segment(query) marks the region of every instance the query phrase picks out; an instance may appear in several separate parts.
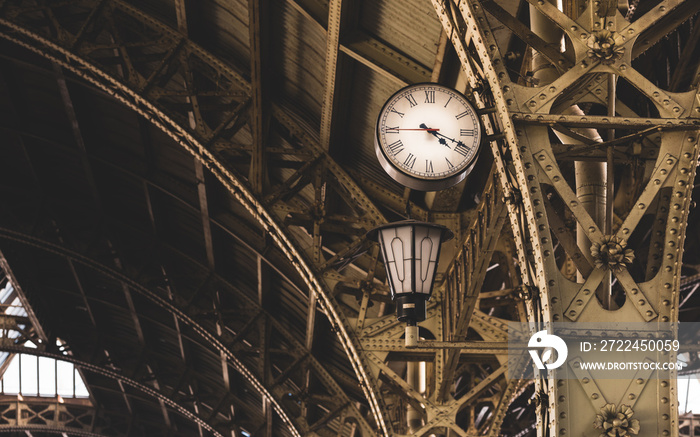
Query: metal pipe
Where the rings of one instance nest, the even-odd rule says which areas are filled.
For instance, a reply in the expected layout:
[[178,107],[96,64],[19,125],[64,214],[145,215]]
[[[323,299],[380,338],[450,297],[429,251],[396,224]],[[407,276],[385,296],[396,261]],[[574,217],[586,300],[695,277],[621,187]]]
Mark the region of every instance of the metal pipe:
[[[604,233],[608,234],[612,234],[614,221],[613,201],[614,189],[614,184],[613,147],[607,147],[607,179],[609,183],[607,185],[606,196],[609,200],[606,205],[606,220]],[[612,73],[608,75],[608,115],[612,117],[616,116],[616,84],[617,76]],[[615,137],[615,129],[612,128],[607,130],[607,140],[612,141]]]
[[[552,44],[560,44],[563,36],[563,32],[547,18],[538,11],[535,6],[529,4],[530,16],[531,30],[546,42]],[[559,76],[557,69],[543,56],[538,52],[533,50],[532,57],[532,73],[535,80],[535,85],[539,86],[550,83],[557,79]],[[555,1],[549,0],[549,3],[556,4]]]
[[[606,235],[613,235],[614,213],[614,158],[613,153],[615,148],[611,146],[606,148],[606,178],[607,182],[606,187],[606,214],[605,227],[604,231]],[[612,73],[608,75],[608,116],[616,116],[616,75]],[[613,299],[612,278],[612,273],[608,271],[606,280],[602,283],[607,287],[607,309],[617,309]],[[607,140],[612,141],[615,137],[615,129],[610,128],[607,133]]]
[[[607,162],[575,161],[575,190],[581,204],[601,229],[605,229],[606,217],[606,197],[608,169]],[[563,34],[559,27],[541,14],[534,6],[530,4],[530,12],[531,30],[547,42],[551,44],[560,44]],[[535,52],[532,61],[533,77],[537,86],[542,86],[552,82],[560,76],[555,67],[542,56]],[[593,264],[592,256],[590,252],[591,243],[580,225],[577,234],[577,244],[586,258]],[[576,132],[596,142],[603,142],[597,130],[589,128],[576,129]],[[554,132],[564,144],[583,144],[578,140],[567,136],[558,132]],[[562,112],[567,115],[586,115],[577,105],[573,105]],[[603,281],[601,288],[601,294],[609,295],[610,286],[609,281]],[[578,280],[583,282],[584,279],[579,271]],[[553,0],[549,2],[556,4]]]
[[414,324],[407,324],[405,328],[405,347],[416,347],[418,344],[418,337],[419,333],[418,326]]
[[[414,389],[419,390],[421,385],[419,363],[412,361],[407,361],[406,374],[406,381],[409,386]],[[412,433],[421,428],[422,424],[422,413],[411,404],[408,402],[406,409],[406,416],[408,429]],[[414,323],[408,323],[405,328],[405,345],[408,347],[414,347],[418,345],[418,341],[419,331],[418,326]]]
[[[422,415],[420,411],[408,402],[406,411],[407,425],[410,433],[414,433],[422,427]],[[417,362],[407,361],[406,381],[410,387],[416,389],[420,386],[420,376],[419,363]]]
[[[575,171],[575,190],[581,204],[591,216],[598,226],[603,230],[606,219],[606,210],[607,204],[606,200],[607,178],[607,162],[576,161],[574,165]],[[594,264],[590,250],[591,243],[583,229],[579,225],[577,233],[577,243],[582,252],[593,266]],[[604,142],[596,129],[587,128],[585,129],[577,129],[576,132],[596,142]],[[577,105],[574,105],[562,112],[567,115],[586,115]],[[581,144],[581,142],[563,134],[557,133],[559,139],[568,143]],[[585,280],[579,272],[579,280]],[[604,287],[607,291],[610,287]]]

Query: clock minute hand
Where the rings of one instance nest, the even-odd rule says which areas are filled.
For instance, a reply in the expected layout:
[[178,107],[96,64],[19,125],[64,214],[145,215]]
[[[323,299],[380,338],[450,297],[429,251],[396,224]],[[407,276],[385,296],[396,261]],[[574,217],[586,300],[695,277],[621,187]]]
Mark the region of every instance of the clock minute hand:
[[438,136],[451,141],[455,143],[459,143],[460,141],[454,139],[440,133],[436,132],[435,133],[436,138]]
[[466,151],[470,150],[471,149],[462,142],[463,141],[453,139],[442,134],[436,132],[435,135],[441,137],[440,142],[445,141],[445,139],[449,140],[455,143],[456,143],[455,148],[454,150],[458,151],[459,154],[465,155]]

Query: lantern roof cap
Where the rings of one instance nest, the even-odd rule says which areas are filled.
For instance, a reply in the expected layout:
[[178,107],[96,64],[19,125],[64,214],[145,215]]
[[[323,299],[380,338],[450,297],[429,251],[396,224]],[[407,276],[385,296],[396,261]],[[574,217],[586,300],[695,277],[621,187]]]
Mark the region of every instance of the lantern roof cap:
[[442,230],[441,242],[450,241],[454,236],[453,231],[442,225],[410,219],[399,221],[388,223],[377,227],[367,232],[366,237],[367,238],[373,241],[378,241],[378,235],[381,230],[397,228],[407,226],[418,226],[436,228]]

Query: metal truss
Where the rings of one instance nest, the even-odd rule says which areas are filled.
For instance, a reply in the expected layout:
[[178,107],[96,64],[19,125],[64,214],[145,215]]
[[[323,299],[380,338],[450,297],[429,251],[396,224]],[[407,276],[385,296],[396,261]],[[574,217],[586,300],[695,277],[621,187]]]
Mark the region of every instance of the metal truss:
[[[585,8],[574,20],[546,1],[527,0],[533,14],[541,14],[555,30],[566,36],[569,47],[566,56],[531,32],[518,19],[492,1],[432,2],[474,85],[480,86],[474,98],[497,111],[488,120],[494,132],[502,134],[505,140],[491,142],[504,190],[519,193],[518,200],[508,207],[511,224],[519,233],[516,238],[524,284],[539,292],[527,301],[528,319],[537,323],[610,321],[646,323],[653,332],[660,322],[677,322],[681,259],[692,187],[698,155],[698,118],[700,114],[696,76],[689,78],[689,92],[673,88],[674,80],[657,79],[657,84],[646,78],[635,59],[646,49],[667,35],[675,38],[676,26],[698,12],[698,2],[662,1],[630,24],[617,10],[617,5],[607,8],[603,2],[580,2]],[[592,421],[605,403],[629,404],[641,421],[641,433],[666,436],[678,434],[675,375],[659,375],[658,380],[639,374],[628,380],[610,380],[603,384],[582,376],[576,380],[557,379],[557,373],[553,372],[538,382],[538,435],[582,435],[592,432]],[[613,226],[599,225],[572,188],[572,179],[564,170],[573,158],[607,162],[609,172],[623,171],[622,164],[632,163],[646,169],[642,177],[624,173],[621,185],[612,190],[612,181],[607,188]],[[631,246],[637,256],[634,262],[614,269],[600,262],[576,241],[576,227],[594,244],[602,244],[613,236]],[[547,79],[528,83],[511,72],[519,70],[505,55],[517,40],[531,57],[539,56],[553,73]],[[615,79],[630,85],[630,91],[648,103],[659,116],[644,112],[615,92]],[[611,292],[616,298],[614,303],[596,298],[596,290],[611,269],[617,284]],[[572,127],[625,129],[625,136],[616,136],[614,130],[604,143]],[[575,103],[602,105],[609,111],[607,116],[571,113],[568,109]],[[611,35],[616,54],[606,59],[591,41]],[[551,131],[577,140],[573,143],[552,141]],[[512,39],[497,38],[496,27],[510,28]],[[692,65],[689,51],[680,46],[686,64]],[[532,71],[532,66],[524,62],[521,72]]]
[[[195,292],[202,298],[206,297],[209,301],[195,306],[192,302],[180,303],[185,306],[193,319],[215,315],[218,321],[215,326],[202,327],[196,324],[196,332],[208,331],[206,335],[215,337],[221,342],[212,344],[221,352],[225,374],[231,359],[231,365],[249,379],[261,393],[279,400],[274,406],[299,417],[294,417],[295,426],[305,434],[312,432],[322,435],[329,432],[325,427],[343,429],[348,422],[366,434],[371,431],[364,417],[338,384],[335,379],[311,353],[309,345],[304,346],[278,321],[264,310],[261,303],[232,284],[226,284],[227,289],[238,295],[236,302],[223,302],[216,291],[226,280],[213,273],[213,253],[210,244],[207,250],[208,265],[200,264],[193,258],[151,235],[141,235],[141,241],[150,241],[149,247],[161,247],[164,254],[154,254],[154,260],[173,255],[199,267],[208,280]],[[203,224],[210,234],[214,228],[223,230],[235,238],[249,256],[258,259],[259,286],[265,288],[264,282],[270,270],[277,267],[265,255],[205,213],[206,197],[200,194],[199,204],[192,204],[165,186],[158,183],[157,178],[147,179],[115,164],[90,154],[89,161],[106,165],[142,185],[146,194],[146,203],[151,219],[150,228],[157,229],[158,225],[153,212],[158,206],[156,193],[164,195],[180,207],[202,216]],[[301,412],[311,405],[333,412],[320,420],[308,418]],[[249,356],[251,348],[261,350],[259,362],[252,366],[232,357],[239,355]],[[226,404],[233,402],[236,407],[247,409],[252,407],[234,397],[220,401],[216,410],[223,411]],[[79,277],[74,273],[86,307],[91,314],[89,299],[93,299]],[[87,153],[55,142],[53,146],[65,153],[80,157]],[[191,320],[180,320],[182,314],[175,311],[172,305],[164,307],[184,326],[190,326]],[[321,386],[312,390],[304,389],[300,374]],[[272,372],[271,353],[280,354],[279,349],[284,349],[282,360],[274,363],[276,371]],[[134,308],[129,308],[136,320],[147,320],[147,315],[137,313]],[[163,279],[167,282],[167,271],[175,275],[170,268],[163,267],[168,263],[162,261]],[[132,289],[122,276],[125,292],[130,295]],[[258,429],[265,424],[246,424],[247,429]],[[65,256],[72,267],[76,262],[72,255]],[[124,229],[124,223],[113,223],[116,228]],[[261,289],[261,293],[268,294],[273,291]],[[223,344],[231,350],[222,352]],[[173,297],[162,296],[160,302]],[[276,272],[284,277],[284,273],[277,268]],[[296,293],[303,296],[303,291],[295,289]],[[198,173],[197,178],[203,182],[203,177]],[[130,233],[144,230],[129,229]],[[85,173],[92,174],[89,166]],[[162,282],[156,278],[148,281]],[[325,394],[317,396],[316,390]],[[288,407],[279,405],[286,402]],[[103,265],[99,269],[111,267]],[[303,405],[299,411],[297,404]],[[76,119],[73,126],[79,125]],[[181,335],[179,326],[177,336]],[[25,132],[14,132],[21,135]]]
[[[32,433],[46,433],[52,435],[56,434],[60,435],[64,435],[84,437],[106,437],[106,435],[92,432],[88,432],[61,427],[48,427],[33,425],[24,425],[26,426],[10,427],[4,427],[0,429],[0,433],[24,433],[28,432]],[[43,408],[38,412],[33,410],[22,402],[19,402],[10,406],[17,409],[11,412],[19,415],[23,412],[31,414],[38,414],[47,410]],[[64,413],[63,409],[57,408],[56,411],[60,411],[60,413]]]
[[[56,399],[49,399],[34,401],[16,399],[8,402],[0,402],[0,408],[4,424],[0,428],[15,428],[25,427],[30,428],[52,430],[62,429],[71,432],[93,433],[97,429],[102,429],[95,434],[100,435],[112,432],[109,425],[101,425],[95,408],[89,405],[80,405],[74,402],[60,402]],[[22,346],[3,344],[0,349],[5,352],[51,358],[72,363],[82,370],[100,375],[129,386],[147,397],[153,398],[163,402],[179,414],[207,430],[211,435],[218,436],[223,435],[202,418],[190,409],[175,401],[159,391],[109,368],[83,361],[72,356],[51,352],[37,348],[29,348]]]
[[[368,287],[363,288],[361,310],[354,322],[366,356],[370,359],[384,384],[385,396],[390,405],[389,411],[395,430],[409,430],[403,411],[409,406],[418,410],[423,425],[410,431],[410,435],[425,436],[436,433],[464,436],[481,435],[499,435],[500,426],[512,401],[526,387],[519,380],[506,380],[507,360],[507,321],[524,320],[525,308],[519,296],[519,279],[509,229],[502,229],[506,219],[505,203],[494,172],[486,184],[479,205],[473,212],[466,237],[460,245],[452,262],[447,268],[428,308],[428,319],[420,325],[426,339],[416,348],[406,348],[402,339],[403,325],[391,314],[380,317],[367,315],[367,306],[376,288]],[[404,380],[405,362],[427,362],[426,389],[417,388]],[[489,269],[499,280],[484,282]],[[478,337],[466,342],[469,327]],[[498,316],[484,313],[495,307]]]
[[[319,280],[308,260],[313,258],[321,265],[321,245],[316,245],[316,253],[308,254],[302,249],[308,242],[294,242],[285,228],[284,218],[301,217],[304,226],[312,224],[314,240],[319,241],[321,229],[337,223],[357,236],[367,228],[383,222],[382,215],[342,168],[335,163],[306,132],[304,127],[278,107],[272,105],[272,114],[279,126],[293,142],[302,145],[265,150],[266,157],[280,157],[298,171],[280,173],[287,178],[279,181],[256,198],[244,180],[231,161],[242,162],[249,152],[234,145],[229,139],[245,125],[251,87],[235,69],[217,59],[175,31],[125,2],[91,2],[75,1],[75,15],[68,17],[53,13],[52,5],[39,9],[21,2],[3,5],[2,36],[43,55],[101,88],[144,116],[167,133],[198,158],[257,219],[297,268],[331,322],[335,325],[340,339],[361,381],[372,411],[379,424],[384,422],[379,396],[341,313],[336,311],[330,291],[336,281]],[[350,202],[356,215],[333,216],[321,206],[323,186],[340,194],[340,198]],[[137,22],[149,31],[131,37],[143,38],[140,42],[124,40],[117,29]],[[34,28],[32,16],[38,13],[56,31],[44,32],[43,24]],[[61,24],[63,20],[81,20],[80,29],[72,34]],[[161,58],[154,66],[152,54],[143,59],[144,47],[155,48]],[[186,79],[195,77],[209,85],[188,89]],[[114,44],[101,45],[98,41],[104,36],[121,47],[113,51]],[[308,183],[313,183],[316,200],[307,198]],[[283,204],[281,200],[295,197],[300,200]],[[198,105],[201,100],[216,101],[208,105]],[[268,176],[275,173],[268,167]],[[288,226],[300,226],[298,221]]]
[[[18,432],[33,432],[84,436],[127,435],[138,434],[138,429],[151,428],[163,428],[163,424],[146,423],[129,415],[102,411],[88,399],[53,397],[39,397],[2,395],[0,401],[1,433]],[[2,341],[0,341],[0,351],[9,353],[3,364],[3,371],[18,353],[26,356],[45,357],[73,364],[81,371],[99,375],[117,383],[126,397],[125,385],[136,392],[127,395],[132,398],[140,397],[159,401],[184,418],[193,422],[214,435],[222,436],[208,422],[209,418],[203,418],[188,407],[170,397],[156,386],[151,379],[149,382],[140,382],[128,376],[113,365],[87,362],[65,352],[60,353],[53,348],[47,348],[48,342],[41,325],[35,325],[38,321],[32,317],[3,314],[2,319]],[[4,257],[0,257],[3,276],[12,277],[14,291],[6,301],[12,302],[17,297],[23,302],[23,311],[27,302],[26,298],[18,288],[16,281]],[[90,390],[115,390],[115,387],[98,386],[93,383]],[[166,431],[176,435],[188,435],[171,428]],[[36,346],[32,347],[24,346],[29,340]],[[20,368],[19,380],[22,380],[22,369]],[[25,310],[29,315],[34,312]]]
[[[101,437],[117,435],[150,435],[152,434],[137,432],[138,427],[147,427],[153,430],[162,429],[164,425],[153,423],[144,424],[126,415],[120,417],[112,413],[108,415],[94,407],[73,402],[65,402],[61,403],[54,399],[40,398],[30,398],[20,399],[16,398],[11,400],[0,400],[0,416],[6,423],[0,426],[0,433],[26,433],[88,437]],[[179,436],[190,435],[169,429],[163,431]]]
[[[147,298],[172,315],[184,326],[191,328],[201,339],[223,355],[227,363],[244,376],[263,394],[267,394],[284,414],[300,413],[292,405],[314,402],[333,412],[331,416],[312,422],[307,422],[301,417],[291,416],[295,426],[300,428],[305,435],[312,431],[320,434],[325,426],[342,427],[342,420],[351,420],[365,433],[373,432],[363,417],[332,376],[306,348],[295,339],[281,323],[270,316],[254,301],[218,275],[212,275],[208,280],[214,296],[213,290],[224,285],[237,294],[236,309],[217,310],[215,305],[204,307],[189,303],[185,312],[163,296],[143,286],[136,281],[111,267],[45,240],[4,229],[0,237],[31,246],[59,255],[75,263],[86,266],[129,287],[130,290]],[[278,349],[285,359],[275,361],[276,370],[274,374],[269,370],[270,363],[262,363],[255,367],[267,368],[266,386],[262,383],[257,370],[253,371],[237,357],[254,348],[266,349],[264,342],[271,335],[277,339],[269,347]],[[84,369],[99,372],[111,378],[122,380],[122,376],[66,356],[29,349],[28,353],[70,361]],[[186,413],[199,424],[217,434],[209,425],[200,423],[189,411],[174,407],[171,400],[160,395],[156,391],[129,379],[127,384],[161,400],[181,413]],[[310,377],[320,382],[322,389],[315,389],[321,392],[328,393],[327,397],[316,397],[313,391],[298,397],[298,389],[303,379]],[[217,324],[226,328],[229,320],[235,320],[244,327],[233,331],[216,329]],[[171,254],[196,262],[176,249],[160,243],[162,248]],[[211,313],[211,307],[215,312],[215,323],[197,322],[204,315]],[[16,352],[17,347],[1,346],[0,349]],[[202,296],[210,294],[206,287],[199,291]],[[229,400],[241,406],[234,396],[226,396]],[[148,315],[142,314],[140,318],[145,320]],[[259,334],[267,331],[267,335]]]

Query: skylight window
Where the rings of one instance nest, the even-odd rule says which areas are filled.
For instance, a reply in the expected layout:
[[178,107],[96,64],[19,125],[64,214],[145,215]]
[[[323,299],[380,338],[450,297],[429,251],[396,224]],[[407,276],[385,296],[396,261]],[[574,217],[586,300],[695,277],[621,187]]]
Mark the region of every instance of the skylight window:
[[[89,398],[89,393],[80,374],[72,363],[45,357],[40,357],[29,354],[11,354],[7,352],[0,352],[0,394],[9,395],[52,397],[59,395],[64,398]],[[27,314],[15,289],[7,278],[3,276],[4,284],[0,290],[0,311],[6,315],[21,317],[26,317]],[[0,329],[0,336],[6,336],[13,339],[20,336],[19,331]],[[37,348],[33,342],[28,341],[23,344],[28,348]],[[62,349],[63,343],[59,339],[56,344]]]
[[24,354],[17,354],[12,359],[0,382],[0,392],[5,395],[13,395],[51,397],[59,395],[65,398],[86,398],[90,396],[81,376],[73,364],[71,363],[50,358]]

